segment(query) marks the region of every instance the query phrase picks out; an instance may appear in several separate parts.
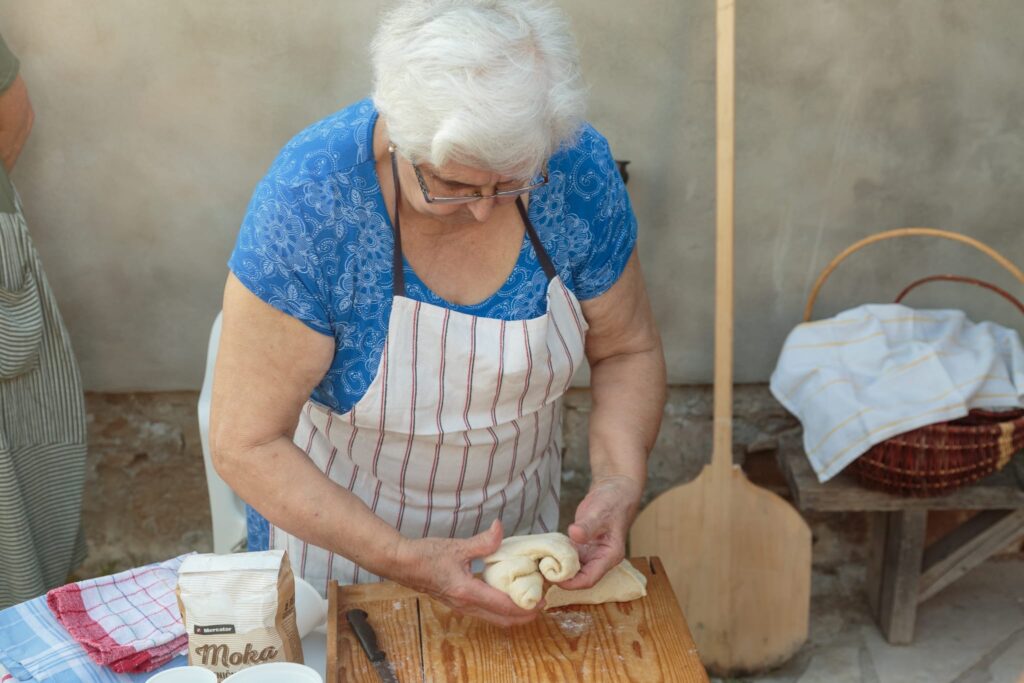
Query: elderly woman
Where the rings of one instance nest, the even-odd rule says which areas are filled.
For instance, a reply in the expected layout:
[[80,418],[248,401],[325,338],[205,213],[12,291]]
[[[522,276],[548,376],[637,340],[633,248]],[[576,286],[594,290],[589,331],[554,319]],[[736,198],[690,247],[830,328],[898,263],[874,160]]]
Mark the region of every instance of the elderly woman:
[[386,578],[428,593],[458,610],[510,626],[536,617],[471,574],[471,562],[496,550],[504,536],[556,530],[559,520],[561,398],[584,360],[590,363],[593,398],[589,442],[593,483],[567,531],[581,553],[582,570],[564,588],[588,588],[623,558],[626,534],[638,507],[665,397],[664,360],[635,252],[636,221],[606,140],[582,120],[584,95],[575,48],[563,14],[543,3],[519,0],[420,0],[404,2],[386,16],[372,44],[374,94],[307,128],[286,145],[255,192],[230,262],[212,413],[213,459],[223,478],[269,522],[269,546],[287,549],[296,571],[324,591],[330,578],[349,584]]

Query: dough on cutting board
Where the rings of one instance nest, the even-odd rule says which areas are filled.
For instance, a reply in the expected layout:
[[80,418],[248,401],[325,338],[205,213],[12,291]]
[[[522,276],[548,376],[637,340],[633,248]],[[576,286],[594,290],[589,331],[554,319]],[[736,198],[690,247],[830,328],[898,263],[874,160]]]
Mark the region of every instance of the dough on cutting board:
[[484,559],[485,567],[482,577],[486,583],[508,594],[517,605],[525,609],[533,609],[543,596],[544,579],[555,583],[571,579],[580,569],[578,553],[568,537],[558,532],[552,533],[509,537],[504,540],[498,551]]
[[[483,575],[485,582],[509,595],[515,604],[525,609],[534,609],[544,593],[544,580],[554,583],[565,581],[576,575],[580,568],[578,553],[568,537],[559,532],[505,538],[497,552],[484,558],[485,568]],[[645,596],[647,579],[627,560],[623,560],[591,588],[571,591],[555,586],[549,588],[546,595],[546,608],[575,604],[595,604],[630,601]]]
[[646,585],[648,579],[627,560],[623,560],[620,564],[613,568],[595,585],[588,589],[568,590],[552,585],[545,596],[546,609],[575,604],[600,604],[610,602],[625,602],[647,596]]

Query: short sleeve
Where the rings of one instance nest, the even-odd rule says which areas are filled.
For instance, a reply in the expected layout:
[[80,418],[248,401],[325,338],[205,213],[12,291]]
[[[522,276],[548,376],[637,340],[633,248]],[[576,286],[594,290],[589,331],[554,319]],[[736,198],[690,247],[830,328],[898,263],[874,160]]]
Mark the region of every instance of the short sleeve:
[[240,229],[236,244],[228,262],[231,271],[252,293],[273,307],[301,321],[313,330],[333,337],[325,278],[312,234],[314,225],[307,217],[302,197],[302,188],[281,179],[272,170],[257,186]]
[[584,148],[589,157],[585,165],[592,182],[578,181],[575,185],[586,190],[583,202],[577,213],[589,225],[589,242],[586,255],[579,261],[574,273],[575,295],[582,300],[596,298],[611,288],[622,274],[635,247],[637,236],[637,221],[624,183],[606,140],[591,128],[584,138]]
[[16,79],[19,71],[19,61],[16,56],[12,53],[0,35],[0,93],[5,92],[13,83]]

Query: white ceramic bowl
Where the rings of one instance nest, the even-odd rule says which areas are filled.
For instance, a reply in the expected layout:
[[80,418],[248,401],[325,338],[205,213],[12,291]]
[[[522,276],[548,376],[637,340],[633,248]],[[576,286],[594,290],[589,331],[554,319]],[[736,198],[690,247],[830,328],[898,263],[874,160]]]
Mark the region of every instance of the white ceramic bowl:
[[171,669],[158,673],[147,679],[146,683],[217,683],[216,675],[211,671],[201,667],[193,666],[185,666]]
[[227,677],[223,683],[323,683],[321,676],[312,668],[300,664],[284,662],[273,662],[249,667]]
[[318,627],[326,622],[327,614],[327,604],[314,587],[299,577],[295,575],[295,600],[296,622],[300,637],[304,638]]

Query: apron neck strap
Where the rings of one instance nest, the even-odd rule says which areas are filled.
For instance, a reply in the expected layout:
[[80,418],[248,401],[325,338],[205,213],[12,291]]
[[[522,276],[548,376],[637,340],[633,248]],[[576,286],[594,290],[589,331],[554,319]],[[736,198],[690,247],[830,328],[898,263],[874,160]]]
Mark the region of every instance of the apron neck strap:
[[516,205],[526,229],[539,262],[547,277],[549,282],[555,278],[557,274],[553,264],[529,217],[527,209],[521,197],[516,197]]
[[403,257],[401,245],[400,218],[399,208],[401,192],[398,172],[396,152],[392,146],[390,151],[395,199],[393,215],[394,219],[393,282],[394,296],[405,296]]
[[[395,150],[391,148],[391,163],[395,196],[393,216],[394,236],[393,263],[393,289],[396,296],[405,296],[404,264],[401,243],[400,216],[399,211],[401,192],[397,163],[397,156]],[[538,260],[549,282],[557,276],[557,272],[546,250],[529,217],[527,209],[521,197],[516,197],[516,205]]]

